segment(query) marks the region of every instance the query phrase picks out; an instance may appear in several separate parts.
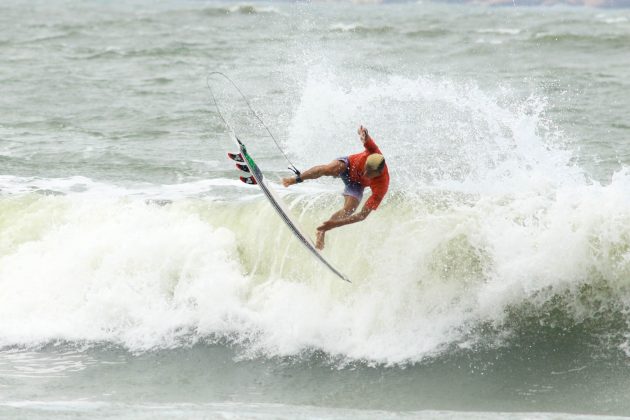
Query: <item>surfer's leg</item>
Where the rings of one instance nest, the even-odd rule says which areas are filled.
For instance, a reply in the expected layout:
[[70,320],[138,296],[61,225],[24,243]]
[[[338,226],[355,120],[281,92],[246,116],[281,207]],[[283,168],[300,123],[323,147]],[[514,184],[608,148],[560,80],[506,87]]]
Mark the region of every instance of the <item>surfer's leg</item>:
[[322,176],[338,176],[346,170],[346,165],[343,161],[335,160],[325,165],[319,165],[309,169],[303,172],[301,176],[303,180],[310,179],[316,179]]
[[[352,215],[356,210],[360,202],[358,198],[352,195],[344,195],[344,203],[343,208],[336,212],[331,216],[330,220],[335,220]],[[317,231],[316,240],[316,248],[323,249],[325,244],[325,231]]]
[[331,216],[331,220],[336,220],[348,216],[352,215],[356,210],[360,202],[359,199],[354,196],[348,195],[344,195],[344,203],[343,208],[338,211]]
[[[346,165],[343,161],[335,160],[328,164],[315,166],[301,173],[301,179],[304,180],[316,179],[323,176],[338,176],[346,170]],[[296,177],[292,177],[288,178],[283,178],[282,182],[285,187],[298,183]]]
[[321,250],[324,248],[325,242],[325,232],[321,231],[317,231],[316,236],[316,248],[320,250]]

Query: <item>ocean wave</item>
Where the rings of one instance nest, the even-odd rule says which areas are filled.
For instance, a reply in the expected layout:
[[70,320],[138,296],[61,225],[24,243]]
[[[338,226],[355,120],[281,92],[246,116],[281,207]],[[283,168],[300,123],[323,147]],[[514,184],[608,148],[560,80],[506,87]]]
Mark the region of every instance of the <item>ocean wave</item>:
[[131,57],[151,57],[174,56],[181,57],[195,54],[200,51],[200,44],[188,42],[177,42],[165,46],[129,49],[125,49],[117,47],[95,48],[89,48],[78,51],[78,54],[71,56],[72,59],[90,60],[99,59],[112,59]]
[[21,45],[36,44],[40,44],[46,43],[50,41],[57,41],[66,39],[79,37],[85,34],[78,30],[68,30],[63,32],[59,33],[43,35],[28,39],[24,40],[16,41],[8,41],[5,43],[9,44],[13,43]]
[[412,30],[404,33],[407,37],[414,38],[416,37],[421,38],[429,38],[446,36],[451,32],[446,29],[438,28],[434,28],[428,29],[422,29]]
[[596,17],[598,20],[607,24],[615,24],[626,23],[629,21],[627,16],[612,16],[605,14],[598,14]]
[[[302,249],[262,197],[243,202],[179,199],[160,206],[130,197],[86,197],[77,192],[61,196],[20,194],[0,199],[0,284],[4,293],[0,297],[0,346],[36,346],[60,340],[85,344],[109,342],[137,351],[177,347],[217,340],[240,346],[247,357],[282,357],[323,352],[336,360],[391,364],[414,363],[458,349],[482,344],[501,346],[518,336],[537,337],[568,330],[609,337],[621,349],[628,334],[627,312],[630,304],[630,218],[626,174],[619,174],[610,186],[593,185],[546,194],[527,193],[514,197],[475,198],[431,192],[412,199],[398,193],[377,214],[361,224],[330,232],[325,254],[354,280],[351,286],[331,277]],[[293,194],[287,197],[302,226],[310,232],[339,205],[338,195],[324,192],[314,195]]]
[[134,197],[147,200],[160,200],[165,201],[187,198],[197,198],[218,187],[227,187],[241,189],[249,189],[246,185],[238,180],[233,179],[217,178],[170,185],[156,185],[145,183],[124,186],[95,181],[83,176],[76,176],[65,178],[52,178],[22,177],[7,175],[0,175],[0,197],[21,195],[30,193],[43,194],[47,192],[52,192],[56,195],[80,195],[86,197],[95,197],[117,199],[128,197]]
[[504,41],[503,41],[499,39],[492,39],[480,38],[475,40],[475,43],[479,44],[483,44],[498,45],[503,44]]
[[508,35],[517,35],[521,33],[522,32],[520,29],[516,28],[482,28],[475,31],[478,33],[487,33],[491,34]]
[[392,31],[394,28],[390,26],[385,25],[375,26],[368,26],[357,23],[337,23],[330,26],[330,30],[334,32],[343,32],[366,33],[384,33]]
[[[340,156],[358,144],[338,139],[357,135],[347,121],[366,122],[392,168],[391,192],[377,212],[363,222],[329,232],[324,254],[354,282],[350,286],[329,275],[299,244],[255,187],[243,200],[247,186],[217,175],[211,180],[170,186],[146,185],[120,187],[84,178],[42,179],[10,176],[0,178],[0,330],[0,347],[32,347],[54,342],[111,343],[136,351],[179,347],[214,341],[241,347],[244,357],[301,357],[322,353],[337,363],[410,364],[481,346],[510,346],[571,331],[595,345],[607,337],[620,352],[627,348],[630,295],[630,171],[618,171],[606,185],[598,182],[574,164],[573,155],[562,147],[564,140],[545,116],[543,97],[520,98],[508,90],[485,91],[472,83],[441,79],[397,76],[358,80],[353,74],[345,78],[315,65],[305,80],[288,129],[287,148],[308,166]],[[309,235],[340,206],[339,184],[313,182],[283,191],[293,214]]]
[[256,14],[281,14],[281,12],[276,8],[272,6],[267,6],[251,4],[236,4],[231,6],[208,7],[203,9],[203,14],[214,16],[218,15],[235,14],[251,15]]
[[550,44],[555,43],[565,43],[573,45],[575,47],[585,43],[598,43],[599,46],[614,47],[621,47],[627,45],[630,41],[630,37],[625,34],[613,34],[609,33],[599,34],[584,34],[562,33],[539,32],[530,37],[529,42]]
[[245,412],[248,418],[263,419],[290,420],[298,418],[315,418],[323,420],[333,420],[341,418],[350,418],[358,420],[368,420],[376,418],[384,420],[402,420],[406,419],[425,420],[450,420],[454,418],[465,420],[502,420],[508,417],[515,420],[622,420],[627,417],[615,417],[608,415],[586,415],[551,412],[491,412],[477,411],[473,412],[446,410],[406,410],[402,412],[363,408],[318,407],[313,405],[302,405],[271,403],[217,402],[195,403],[188,402],[184,403],[115,403],[105,400],[57,400],[53,401],[0,401],[0,409],[19,410],[34,417],[43,412],[45,417],[49,412],[62,413],[77,416],[78,414],[91,416],[107,414],[114,416],[121,416],[120,412],[133,413],[134,418],[139,420],[178,417],[211,418],[241,418]]

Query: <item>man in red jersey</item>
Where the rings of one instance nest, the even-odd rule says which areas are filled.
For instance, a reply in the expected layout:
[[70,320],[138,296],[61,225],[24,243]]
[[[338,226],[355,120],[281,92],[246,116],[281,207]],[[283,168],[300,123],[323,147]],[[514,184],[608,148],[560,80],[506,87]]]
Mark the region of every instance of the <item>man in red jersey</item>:
[[[325,232],[334,228],[364,220],[369,215],[371,211],[376,210],[387,192],[389,184],[389,176],[387,166],[380,150],[368,133],[366,128],[359,126],[358,133],[366,150],[360,153],[338,158],[326,165],[319,165],[305,171],[299,176],[284,178],[282,182],[285,187],[296,184],[308,179],[316,179],[323,176],[341,177],[345,185],[344,193],[344,206],[318,228],[316,246],[320,250],[324,248]],[[359,213],[354,214],[363,197],[364,187],[370,187],[372,194]]]

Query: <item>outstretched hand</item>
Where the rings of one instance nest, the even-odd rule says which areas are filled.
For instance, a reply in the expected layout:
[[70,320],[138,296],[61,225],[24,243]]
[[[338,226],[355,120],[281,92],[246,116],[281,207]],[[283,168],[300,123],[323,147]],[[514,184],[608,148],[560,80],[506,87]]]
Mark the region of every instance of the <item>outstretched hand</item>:
[[284,187],[290,187],[288,186],[293,185],[297,182],[296,181],[294,177],[290,177],[288,178],[284,178],[282,179],[282,183]]
[[358,130],[358,133],[362,142],[365,142],[367,139],[368,134],[368,130],[364,127],[361,125]]

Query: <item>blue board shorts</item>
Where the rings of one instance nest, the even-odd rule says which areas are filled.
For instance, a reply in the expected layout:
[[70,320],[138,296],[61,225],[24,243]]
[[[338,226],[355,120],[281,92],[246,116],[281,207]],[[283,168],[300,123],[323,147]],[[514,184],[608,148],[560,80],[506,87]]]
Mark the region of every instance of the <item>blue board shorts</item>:
[[349,163],[348,156],[346,156],[335,159],[344,163],[346,167],[345,171],[339,175],[345,185],[345,188],[343,192],[343,196],[350,196],[356,198],[359,202],[362,200],[364,189],[365,187],[359,183],[351,181],[349,175]]

